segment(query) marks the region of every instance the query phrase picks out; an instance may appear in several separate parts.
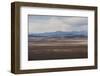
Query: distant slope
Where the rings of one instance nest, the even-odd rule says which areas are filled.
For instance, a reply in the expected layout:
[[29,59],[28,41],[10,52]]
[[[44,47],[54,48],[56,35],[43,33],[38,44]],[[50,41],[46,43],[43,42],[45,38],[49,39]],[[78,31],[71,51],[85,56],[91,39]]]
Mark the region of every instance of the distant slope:
[[67,32],[59,31],[55,31],[57,32],[52,32],[38,33],[32,33],[27,36],[32,37],[58,37],[56,38],[61,37],[69,38],[82,37],[87,37],[87,32],[83,31],[79,32],[77,31]]

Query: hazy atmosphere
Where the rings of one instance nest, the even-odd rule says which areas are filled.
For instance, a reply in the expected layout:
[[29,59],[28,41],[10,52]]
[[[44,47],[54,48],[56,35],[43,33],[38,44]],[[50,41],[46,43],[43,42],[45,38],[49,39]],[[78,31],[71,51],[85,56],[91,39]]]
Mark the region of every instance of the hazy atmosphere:
[[68,16],[46,16],[38,15],[40,16],[36,15],[30,15],[28,16],[29,20],[28,19],[29,23],[29,33],[36,33],[47,32],[62,31],[70,32],[73,31],[87,31],[88,27],[87,29],[88,22],[88,18],[86,17],[82,17]]

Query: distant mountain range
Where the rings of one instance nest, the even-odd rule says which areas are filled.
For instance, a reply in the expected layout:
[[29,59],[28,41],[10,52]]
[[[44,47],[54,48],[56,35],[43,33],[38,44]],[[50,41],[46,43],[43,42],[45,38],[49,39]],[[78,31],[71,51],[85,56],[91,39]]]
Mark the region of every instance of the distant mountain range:
[[79,32],[79,31],[65,32],[61,31],[55,31],[57,32],[52,32],[38,33],[31,33],[27,36],[32,37],[64,37],[69,38],[82,37],[87,37],[87,32],[83,31]]

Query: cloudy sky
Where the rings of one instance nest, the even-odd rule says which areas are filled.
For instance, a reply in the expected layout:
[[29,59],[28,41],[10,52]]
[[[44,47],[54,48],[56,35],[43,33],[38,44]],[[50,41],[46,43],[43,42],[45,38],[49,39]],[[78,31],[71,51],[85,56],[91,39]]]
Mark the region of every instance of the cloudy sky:
[[39,33],[48,32],[63,31],[69,32],[74,31],[81,31],[79,32],[83,31],[87,31],[88,27],[88,18],[86,17],[82,17],[68,16],[50,16],[36,15],[29,15],[28,18],[29,33]]

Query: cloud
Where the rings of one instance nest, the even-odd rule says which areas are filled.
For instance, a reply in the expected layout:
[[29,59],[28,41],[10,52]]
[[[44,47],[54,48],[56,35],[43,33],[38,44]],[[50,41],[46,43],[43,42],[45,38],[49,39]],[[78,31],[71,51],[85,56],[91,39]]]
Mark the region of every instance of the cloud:
[[74,31],[87,31],[88,19],[87,17],[79,17],[65,16],[67,17],[63,16],[65,17],[58,16],[60,17],[56,16],[42,16],[30,15],[29,18],[29,33],[32,33],[33,31],[33,33],[46,32],[63,31],[67,31],[65,32]]
[[62,18],[60,19],[66,23],[70,24],[71,25],[80,25],[78,26],[83,25],[89,24],[88,23],[88,18],[86,17],[72,17],[68,16],[70,17]]

